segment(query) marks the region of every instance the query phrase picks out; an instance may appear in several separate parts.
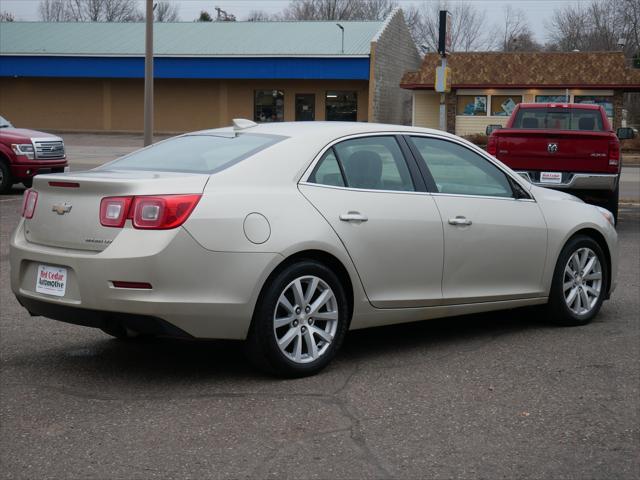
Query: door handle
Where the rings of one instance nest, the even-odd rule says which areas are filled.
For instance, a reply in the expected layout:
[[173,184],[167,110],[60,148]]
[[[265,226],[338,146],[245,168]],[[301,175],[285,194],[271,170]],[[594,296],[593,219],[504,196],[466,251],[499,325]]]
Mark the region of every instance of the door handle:
[[341,221],[352,222],[364,222],[368,221],[368,218],[364,215],[363,215],[356,211],[349,211],[349,212],[345,214],[341,214],[339,217]]
[[472,224],[472,221],[463,216],[456,216],[455,218],[451,218],[447,221],[450,225],[463,226],[467,226]]

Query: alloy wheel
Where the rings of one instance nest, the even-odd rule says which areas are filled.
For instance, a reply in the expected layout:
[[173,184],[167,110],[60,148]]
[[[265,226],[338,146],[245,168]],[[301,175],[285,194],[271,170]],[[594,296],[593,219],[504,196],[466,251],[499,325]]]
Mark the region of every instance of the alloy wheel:
[[603,276],[600,262],[595,252],[589,248],[584,247],[577,250],[572,254],[567,263],[564,270],[563,281],[563,293],[565,302],[570,311],[577,315],[586,315],[595,307],[601,294],[602,288],[602,280]]
[[337,299],[331,287],[319,277],[309,275],[297,278],[287,285],[279,296],[273,316],[273,327],[279,350],[290,360],[297,363],[306,363],[313,362],[326,353],[334,339],[337,330],[339,317]]

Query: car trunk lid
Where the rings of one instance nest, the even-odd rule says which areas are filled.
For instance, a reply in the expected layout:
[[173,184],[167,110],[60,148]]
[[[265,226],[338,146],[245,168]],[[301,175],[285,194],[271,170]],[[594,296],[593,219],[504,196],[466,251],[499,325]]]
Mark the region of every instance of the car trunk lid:
[[39,194],[33,218],[25,220],[25,235],[29,242],[48,246],[99,252],[105,249],[116,237],[122,229],[102,226],[99,217],[101,199],[107,197],[122,196],[186,194],[202,193],[209,178],[208,174],[168,172],[132,171],[91,171],[69,174],[35,176],[33,189]]

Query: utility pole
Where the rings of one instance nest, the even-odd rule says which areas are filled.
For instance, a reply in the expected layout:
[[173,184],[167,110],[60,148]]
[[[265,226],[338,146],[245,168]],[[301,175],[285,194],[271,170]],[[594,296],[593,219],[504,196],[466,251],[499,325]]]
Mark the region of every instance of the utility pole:
[[439,13],[439,25],[438,52],[441,58],[441,62],[440,66],[436,68],[436,75],[435,90],[440,93],[439,124],[440,130],[447,131],[446,95],[450,90],[451,81],[450,76],[450,71],[447,65],[447,56],[451,49],[451,42],[452,38],[451,31],[451,15],[448,11],[442,10]]
[[145,41],[145,67],[144,90],[144,147],[153,144],[153,85],[154,78],[153,59],[153,31],[154,11],[153,0],[146,0],[146,25],[145,32],[146,36]]

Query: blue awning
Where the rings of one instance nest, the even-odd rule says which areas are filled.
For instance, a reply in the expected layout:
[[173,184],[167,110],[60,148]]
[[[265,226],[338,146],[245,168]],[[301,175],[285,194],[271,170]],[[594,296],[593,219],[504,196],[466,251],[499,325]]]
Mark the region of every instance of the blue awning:
[[[369,80],[369,58],[365,57],[348,58],[316,57],[156,57],[154,61],[154,78],[191,79],[306,79],[329,80]],[[144,78],[144,57],[90,57],[68,56],[0,56],[0,76],[5,77],[125,78]]]

